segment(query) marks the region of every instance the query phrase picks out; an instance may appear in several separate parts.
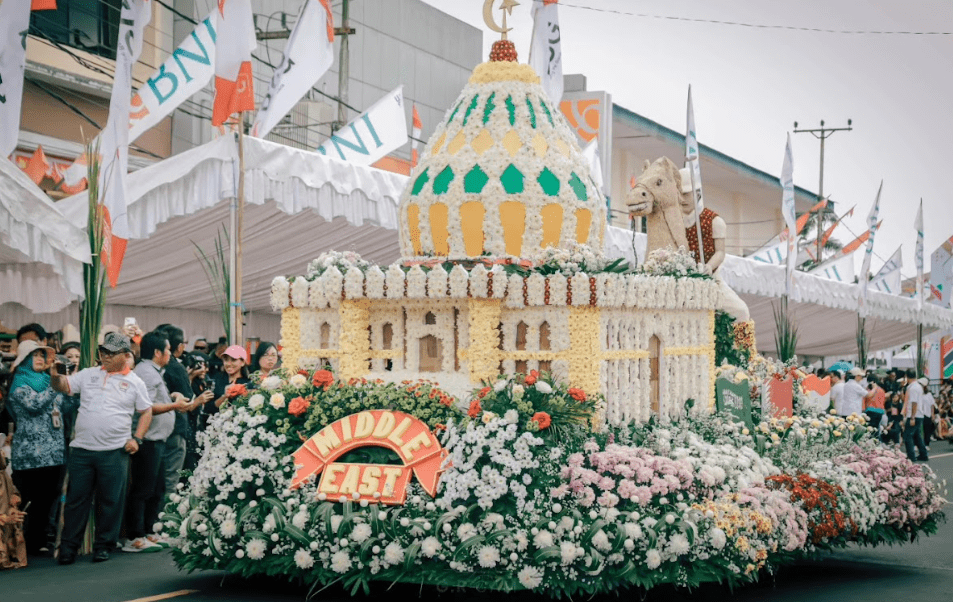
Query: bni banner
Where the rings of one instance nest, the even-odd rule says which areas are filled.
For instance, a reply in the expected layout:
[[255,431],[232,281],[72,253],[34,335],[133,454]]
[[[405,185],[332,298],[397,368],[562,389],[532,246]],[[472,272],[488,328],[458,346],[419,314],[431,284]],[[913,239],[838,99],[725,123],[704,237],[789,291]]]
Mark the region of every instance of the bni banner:
[[407,121],[404,110],[403,85],[389,93],[318,147],[316,151],[327,156],[360,165],[370,165],[408,141],[407,128]]
[[193,31],[134,95],[131,102],[129,142],[132,142],[167,116],[177,107],[194,94],[205,88],[214,73],[217,17],[217,11],[212,11],[208,17],[196,25]]

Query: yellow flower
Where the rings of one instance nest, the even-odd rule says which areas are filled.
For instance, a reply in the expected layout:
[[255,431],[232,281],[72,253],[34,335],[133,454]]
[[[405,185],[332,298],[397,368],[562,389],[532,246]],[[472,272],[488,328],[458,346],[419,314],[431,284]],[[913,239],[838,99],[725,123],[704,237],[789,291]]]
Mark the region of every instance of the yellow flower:
[[838,437],[842,436],[842,432],[838,430],[834,430],[833,432],[833,436]]

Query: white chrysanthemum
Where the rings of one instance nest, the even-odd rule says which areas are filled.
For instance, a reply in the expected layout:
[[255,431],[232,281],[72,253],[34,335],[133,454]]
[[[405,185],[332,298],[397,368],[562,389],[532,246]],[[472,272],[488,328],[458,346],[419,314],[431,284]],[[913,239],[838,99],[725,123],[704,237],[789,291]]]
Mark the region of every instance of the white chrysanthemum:
[[611,543],[607,535],[604,531],[600,529],[592,538],[592,542],[593,546],[602,551],[607,551],[611,549]]
[[533,541],[536,548],[540,548],[538,549],[549,547],[553,545],[553,538],[551,533],[545,530],[540,530],[534,537]]
[[436,537],[430,536],[425,538],[421,544],[421,553],[428,558],[432,558],[440,549],[442,547],[440,542]]
[[280,387],[282,383],[282,379],[278,376],[269,376],[262,380],[261,384],[261,388],[265,390],[272,390],[276,389]]
[[469,523],[462,523],[457,529],[457,534],[461,541],[464,541],[477,534],[477,531],[475,526]]
[[276,409],[280,409],[284,408],[285,404],[285,398],[283,394],[279,393],[276,393],[271,396],[269,403],[272,407]]
[[296,564],[299,568],[304,569],[311,568],[314,564],[314,560],[309,551],[303,549],[299,549],[294,555],[294,560]]
[[496,392],[501,392],[506,388],[509,383],[506,379],[498,379],[494,384],[492,389]]
[[264,404],[264,396],[260,394],[253,394],[249,399],[248,404],[250,409],[256,410],[261,408]]
[[512,396],[514,400],[518,400],[522,398],[525,389],[522,385],[514,384],[512,388]]
[[372,530],[371,526],[365,523],[360,523],[355,525],[350,536],[353,541],[358,544],[364,543],[372,534]]
[[672,535],[669,541],[669,548],[673,554],[679,555],[687,553],[690,549],[690,545],[686,536],[680,532],[676,534]]
[[576,559],[576,546],[570,542],[562,542],[560,545],[561,560],[563,565],[569,565]]
[[493,546],[482,546],[478,552],[478,560],[481,567],[486,568],[492,568],[496,566],[500,559],[499,550]]
[[289,384],[297,388],[305,386],[308,382],[307,377],[301,374],[294,374],[289,380]]
[[391,542],[384,550],[384,561],[390,565],[394,565],[403,561],[405,552],[398,542]]
[[716,527],[711,529],[708,534],[711,541],[713,547],[718,550],[723,549],[727,542],[727,538],[725,532],[721,529]]
[[626,523],[624,526],[625,532],[628,537],[636,540],[641,538],[643,534],[641,527],[636,523]]
[[549,394],[553,392],[552,388],[549,384],[544,381],[537,381],[535,385],[536,389],[540,392],[545,394]]
[[543,578],[543,573],[541,569],[533,566],[526,566],[518,572],[518,579],[521,585],[527,589],[534,589],[540,585],[541,585]]
[[657,550],[653,549],[647,552],[646,557],[646,564],[649,569],[652,570],[659,567],[661,563],[661,554]]
[[220,527],[220,532],[223,537],[228,538],[234,537],[237,533],[237,526],[234,520],[228,519],[223,522]]
[[483,424],[488,424],[497,416],[493,412],[487,411],[485,412],[484,412],[482,416],[482,420]]
[[265,519],[262,526],[262,531],[267,534],[272,532],[276,527],[276,523],[273,515],[269,514]]
[[267,547],[266,543],[262,539],[255,538],[248,542],[244,548],[249,559],[255,560],[259,560],[263,558]]
[[310,517],[309,513],[305,511],[306,512],[299,512],[294,515],[292,519],[292,525],[300,529],[304,529],[307,525],[308,521]]
[[344,573],[350,569],[352,564],[352,561],[349,554],[346,551],[342,550],[332,554],[330,568],[337,573]]

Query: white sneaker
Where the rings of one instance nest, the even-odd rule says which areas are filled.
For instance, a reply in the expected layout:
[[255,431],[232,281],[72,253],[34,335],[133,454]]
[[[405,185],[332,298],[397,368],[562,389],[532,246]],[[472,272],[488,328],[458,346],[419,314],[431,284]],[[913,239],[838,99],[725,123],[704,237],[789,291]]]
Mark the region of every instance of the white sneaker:
[[162,547],[150,542],[146,537],[141,537],[136,539],[128,541],[122,548],[122,552],[158,552],[162,550]]

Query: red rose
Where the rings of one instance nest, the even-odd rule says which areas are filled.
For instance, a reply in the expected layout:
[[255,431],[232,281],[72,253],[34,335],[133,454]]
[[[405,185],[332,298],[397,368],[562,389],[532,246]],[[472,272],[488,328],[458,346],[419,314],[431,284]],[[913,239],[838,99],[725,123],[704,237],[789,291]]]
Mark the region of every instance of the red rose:
[[568,392],[571,397],[577,401],[586,401],[587,396],[585,392],[578,388],[569,388]]
[[549,414],[545,412],[538,412],[533,415],[532,420],[538,424],[540,430],[548,428],[551,424],[551,418]]
[[314,387],[325,387],[325,389],[333,383],[334,379],[333,374],[327,370],[319,370],[314,373],[312,380]]
[[537,370],[533,370],[525,377],[525,384],[530,386],[534,385],[537,381],[539,374]]
[[244,384],[231,384],[226,389],[226,395],[228,399],[233,399],[243,395],[247,394],[247,390]]
[[299,396],[293,399],[288,406],[288,412],[295,416],[299,416],[306,412],[310,404],[310,400]]
[[468,416],[472,418],[478,417],[482,410],[481,405],[479,400],[473,400],[470,405],[468,411]]

